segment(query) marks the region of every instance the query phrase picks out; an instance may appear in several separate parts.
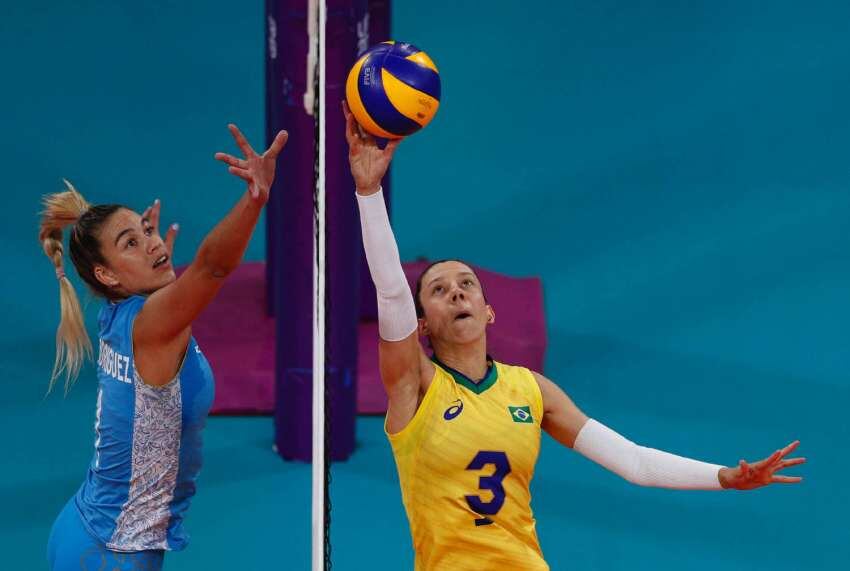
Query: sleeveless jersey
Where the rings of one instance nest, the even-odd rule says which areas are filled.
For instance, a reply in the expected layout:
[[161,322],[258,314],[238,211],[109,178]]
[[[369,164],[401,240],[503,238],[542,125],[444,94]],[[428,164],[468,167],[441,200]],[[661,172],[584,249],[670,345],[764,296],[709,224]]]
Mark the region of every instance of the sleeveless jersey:
[[134,365],[132,338],[133,321],[145,302],[145,297],[133,296],[117,303],[108,302],[99,313],[99,355],[97,365],[98,387],[95,429],[95,451],[84,482],[74,498],[85,527],[110,549],[118,551],[136,551],[156,549],[179,550],[185,547],[189,538],[183,528],[183,516],[195,491],[195,481],[201,466],[201,434],[213,400],[214,386],[212,371],[195,340],[191,338],[181,366],[175,378],[164,386],[154,387],[143,383]]
[[529,488],[539,450],[543,411],[542,396],[536,380],[528,369],[492,362],[486,377],[476,384],[462,374],[435,360],[435,375],[414,417],[406,427],[396,434],[388,434],[396,461],[404,503],[409,521],[415,552],[415,569],[419,571],[506,569],[547,570],[537,538]]

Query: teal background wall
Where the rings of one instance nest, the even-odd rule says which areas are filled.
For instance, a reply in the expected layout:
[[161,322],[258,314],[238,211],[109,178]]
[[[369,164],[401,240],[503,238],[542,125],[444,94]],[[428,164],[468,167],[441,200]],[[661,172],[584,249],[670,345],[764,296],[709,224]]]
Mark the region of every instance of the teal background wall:
[[[400,146],[394,170],[394,222],[403,258],[458,256],[502,273],[543,277],[549,337],[546,370],[586,412],[640,443],[720,463],[760,458],[796,437],[802,441],[804,484],[742,493],[671,492],[633,487],[546,438],[532,489],[541,543],[553,569],[834,569],[850,564],[845,519],[850,500],[845,483],[849,369],[850,211],[850,6],[840,2],[603,2],[461,2],[422,4],[395,2],[395,37],[425,48],[439,66],[443,81],[442,107],[432,125]],[[5,435],[0,476],[0,543],[9,568],[45,569],[44,548],[52,519],[82,479],[91,451],[95,386],[85,370],[72,394],[43,397],[52,358],[58,302],[53,274],[35,239],[38,199],[69,177],[92,202],[119,201],[140,209],[159,196],[165,221],[181,222],[176,261],[187,262],[200,240],[243,190],[211,156],[233,147],[224,125],[234,120],[258,146],[263,132],[263,4],[215,2],[50,2],[4,5],[0,28],[4,81],[0,96],[5,128],[0,143],[4,180],[3,242],[0,425]],[[271,419],[213,418],[206,436],[206,464],[187,524],[194,537],[190,549],[166,558],[166,569],[306,569],[309,556],[309,466],[281,463],[271,451]],[[359,451],[351,461],[335,466],[333,546],[336,569],[411,569],[410,542],[391,456],[377,418],[362,418],[358,425]],[[248,259],[263,259],[262,234],[249,247]]]

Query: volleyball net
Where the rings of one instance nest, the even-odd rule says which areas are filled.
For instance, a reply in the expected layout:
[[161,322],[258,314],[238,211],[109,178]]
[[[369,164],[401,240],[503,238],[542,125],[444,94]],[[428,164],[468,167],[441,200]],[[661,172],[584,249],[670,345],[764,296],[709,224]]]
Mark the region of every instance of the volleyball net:
[[357,329],[360,318],[376,312],[374,294],[363,257],[353,182],[349,171],[341,105],[346,75],[358,56],[372,44],[389,38],[389,0],[266,0],[266,136],[269,141],[282,128],[291,133],[286,151],[279,159],[278,172],[266,211],[266,283],[268,312],[275,317],[275,448],[284,459],[312,462],[312,558],[314,571],[330,568],[330,461],[345,459],[353,452],[355,439],[356,379],[358,348]]

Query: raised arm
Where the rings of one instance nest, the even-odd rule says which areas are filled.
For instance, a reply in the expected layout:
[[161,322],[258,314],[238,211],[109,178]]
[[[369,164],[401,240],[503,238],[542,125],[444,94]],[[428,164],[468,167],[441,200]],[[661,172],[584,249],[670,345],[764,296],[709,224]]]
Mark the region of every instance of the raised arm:
[[374,139],[361,131],[347,107],[343,104],[351,170],[355,183],[360,216],[363,242],[372,279],[377,290],[379,326],[379,363],[381,376],[388,398],[387,429],[393,434],[407,425],[415,414],[422,388],[434,374],[434,366],[425,355],[418,340],[418,323],[413,298],[401,265],[398,249],[388,218],[380,182],[386,172],[399,141],[390,141],[384,149],[379,149]]
[[[227,276],[239,265],[262,210],[268,199],[270,189],[274,179],[276,158],[284,146],[289,135],[282,130],[265,153],[258,155],[235,125],[229,125],[229,129],[245,157],[241,159],[222,153],[216,153],[215,158],[229,165],[229,172],[247,181],[248,189],[235,206],[213,229],[202,242],[194,259],[177,280],[149,296],[135,321],[133,334],[136,350],[166,346],[176,341],[183,345],[182,337],[188,337],[188,330],[192,322],[213,299]],[[151,223],[157,222],[159,205],[155,204]]]
[[743,490],[752,489],[775,483],[799,483],[803,478],[775,475],[779,470],[804,463],[806,458],[784,458],[800,445],[798,441],[793,442],[763,460],[750,464],[743,460],[734,468],[711,464],[637,445],[594,419],[589,419],[556,384],[542,375],[534,373],[543,397],[544,411],[542,428],[559,442],[633,483],[643,486],[677,489],[700,489],[715,490],[723,488],[731,488]]

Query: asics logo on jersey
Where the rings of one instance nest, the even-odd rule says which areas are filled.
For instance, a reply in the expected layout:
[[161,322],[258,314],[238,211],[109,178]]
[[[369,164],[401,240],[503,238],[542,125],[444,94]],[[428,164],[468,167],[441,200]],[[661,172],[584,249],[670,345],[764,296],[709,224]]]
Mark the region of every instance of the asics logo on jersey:
[[457,417],[461,413],[463,409],[463,402],[459,399],[452,402],[456,403],[446,409],[443,416],[445,420],[449,421]]

